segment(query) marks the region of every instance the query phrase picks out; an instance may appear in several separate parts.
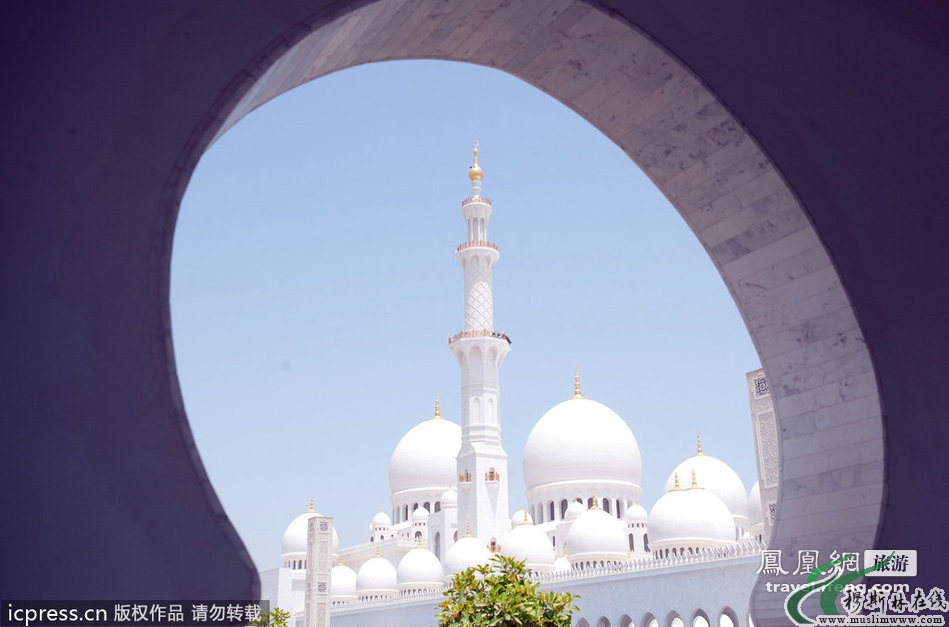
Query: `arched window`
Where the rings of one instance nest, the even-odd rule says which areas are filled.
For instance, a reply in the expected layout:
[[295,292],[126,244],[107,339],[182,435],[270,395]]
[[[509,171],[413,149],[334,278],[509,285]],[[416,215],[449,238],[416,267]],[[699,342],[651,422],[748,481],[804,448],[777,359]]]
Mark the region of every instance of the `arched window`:
[[649,551],[648,533],[644,535],[644,551]]
[[617,518],[621,518],[625,512],[625,508],[623,506],[623,502],[619,499],[615,499],[615,510]]
[[629,549],[631,551],[635,551],[635,546],[634,535],[629,533],[628,537]]
[[560,503],[560,517],[561,521],[565,516],[565,513],[569,505],[567,500],[563,499]]
[[404,507],[404,514],[402,519],[403,521],[408,519],[408,506],[407,503]]
[[709,623],[707,619],[703,613],[699,613],[694,616],[692,623],[692,627],[710,627]]
[[424,508],[430,512],[432,511],[430,506],[430,502],[425,502],[423,505]]
[[457,542],[458,538],[458,531],[456,530],[453,535],[453,542]]
[[422,539],[422,532],[420,531],[416,531],[414,535],[415,540],[417,541]]
[[418,509],[419,505],[418,503],[413,503],[412,510],[412,512],[414,512]]
[[434,547],[434,551],[436,558],[441,559],[441,541],[440,532],[436,532],[435,536]]
[[611,503],[609,499],[604,499],[603,502],[603,510],[607,513],[612,513],[611,510]]
[[587,500],[587,509],[592,508],[593,504],[593,498],[591,497],[590,496]]
[[553,521],[555,514],[555,506],[553,501],[549,501],[549,519]]
[[434,512],[440,512],[441,508],[440,501],[436,501],[434,504]]

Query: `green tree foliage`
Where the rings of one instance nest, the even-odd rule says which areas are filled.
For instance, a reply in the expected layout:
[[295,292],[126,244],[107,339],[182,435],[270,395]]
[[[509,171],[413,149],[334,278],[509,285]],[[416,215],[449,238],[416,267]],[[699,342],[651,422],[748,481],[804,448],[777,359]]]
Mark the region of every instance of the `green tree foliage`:
[[578,596],[565,592],[544,592],[539,590],[539,584],[531,579],[524,562],[500,555],[494,555],[490,563],[465,570],[454,575],[448,590],[444,593],[447,599],[441,603],[441,611],[437,616],[440,627],[570,627],[572,614],[577,608],[573,602]]
[[288,621],[291,617],[291,613],[275,606],[268,614],[262,615],[250,623],[250,627],[288,627]]

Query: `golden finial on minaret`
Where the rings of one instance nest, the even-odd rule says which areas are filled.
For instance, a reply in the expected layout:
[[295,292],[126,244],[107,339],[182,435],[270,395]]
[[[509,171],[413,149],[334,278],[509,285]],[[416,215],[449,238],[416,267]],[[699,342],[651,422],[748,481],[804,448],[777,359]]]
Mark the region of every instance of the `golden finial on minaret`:
[[436,392],[435,406],[434,419],[441,419],[440,408],[440,392]]
[[681,488],[679,482],[678,473],[674,471],[674,490],[680,490]]
[[466,524],[466,537],[471,537],[471,533],[470,524],[471,523]]
[[698,484],[697,483],[696,473],[695,468],[691,469],[691,488],[699,488]]
[[315,499],[312,497],[310,497],[309,504],[309,509],[304,513],[314,513],[316,512],[315,507]]
[[476,139],[473,143],[473,150],[474,158],[473,165],[469,169],[469,179],[472,181],[478,180],[479,181],[483,179],[483,171],[478,163],[478,147],[479,143]]
[[578,364],[575,368],[575,377],[574,394],[574,398],[583,398],[582,396],[580,382],[580,367]]
[[523,524],[527,524],[529,523],[529,519],[527,510],[523,508]]
[[595,494],[593,494],[592,499],[592,505],[591,509],[599,509],[598,502],[597,498]]
[[420,534],[417,538],[417,548],[423,548],[422,539],[421,535]]
[[697,455],[704,455],[703,450],[700,431],[698,431],[697,434]]

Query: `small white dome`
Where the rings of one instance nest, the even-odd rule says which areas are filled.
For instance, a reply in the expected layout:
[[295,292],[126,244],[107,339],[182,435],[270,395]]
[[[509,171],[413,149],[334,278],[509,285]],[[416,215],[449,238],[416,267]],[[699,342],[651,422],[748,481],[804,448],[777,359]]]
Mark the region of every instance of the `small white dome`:
[[354,570],[341,563],[331,569],[331,601],[354,601],[357,599],[356,588],[357,575]]
[[579,500],[573,500],[568,506],[565,512],[564,517],[565,520],[574,520],[587,510],[586,506]]
[[420,507],[412,513],[412,522],[415,524],[427,523],[430,515],[429,511],[424,507]]
[[461,444],[461,427],[455,423],[436,416],[420,423],[407,432],[398,443],[390,459],[389,476],[390,489],[393,496],[403,492],[438,489],[440,493],[453,485],[456,478],[456,460]]
[[501,543],[501,553],[505,555],[525,562],[526,567],[536,572],[551,572],[554,567],[554,555],[552,543],[546,533],[540,528],[528,523],[522,523],[511,530]]
[[621,521],[597,507],[593,507],[584,512],[573,522],[568,531],[566,541],[572,563],[588,561],[616,561],[625,560],[628,547],[626,534]]
[[722,500],[711,491],[699,488],[675,489],[668,492],[659,499],[650,512],[648,522],[651,549],[660,549],[667,545],[671,548],[676,546],[691,547],[715,546],[735,541],[736,529],[732,515]]
[[371,522],[371,529],[384,528],[391,526],[391,518],[385,512],[381,511],[374,515]]
[[634,488],[638,496],[641,477],[641,457],[637,442],[630,428],[622,418],[603,404],[583,397],[574,397],[555,406],[542,416],[532,429],[524,449],[523,474],[528,491],[547,485],[561,483],[571,484],[589,482],[611,483]]
[[356,594],[361,598],[377,596],[391,596],[397,593],[397,571],[390,561],[377,555],[364,563],[359,569],[356,580]]
[[648,519],[648,513],[644,507],[637,502],[625,510],[624,519],[628,523],[639,522],[646,522]]
[[[281,545],[282,549],[282,556],[292,555],[302,557],[306,555],[307,547],[308,523],[309,519],[315,516],[323,516],[320,513],[313,509],[311,504],[311,509],[296,517],[288,526],[283,536]],[[337,533],[334,526],[332,534],[332,542],[333,552],[337,551],[339,542]]]
[[716,458],[703,453],[699,453],[687,459],[679,464],[668,477],[665,486],[667,492],[673,489],[675,475],[678,474],[680,482],[685,485],[690,483],[691,471],[695,471],[699,486],[710,491],[720,498],[734,517],[747,517],[748,513],[747,502],[747,492],[738,474],[726,463]]
[[752,488],[748,497],[748,512],[749,524],[753,526],[764,523],[763,512],[761,503],[759,482],[756,481]]
[[444,572],[441,564],[435,554],[423,547],[418,547],[408,552],[400,561],[397,570],[397,582],[400,590],[413,590],[438,588],[442,586],[444,581]]
[[452,488],[444,491],[440,498],[442,509],[451,508],[457,508],[458,496],[456,490]]
[[511,518],[511,526],[512,528],[527,524],[529,525],[533,525],[533,520],[532,518],[525,509],[521,508],[514,513]]
[[472,536],[465,536],[454,543],[447,553],[443,561],[443,566],[446,579],[468,568],[489,562],[492,556],[484,541]]

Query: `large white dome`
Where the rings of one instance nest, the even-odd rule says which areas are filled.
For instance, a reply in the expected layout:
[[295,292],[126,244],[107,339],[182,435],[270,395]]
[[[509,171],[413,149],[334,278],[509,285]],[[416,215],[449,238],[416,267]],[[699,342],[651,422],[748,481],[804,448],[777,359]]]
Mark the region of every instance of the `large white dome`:
[[665,491],[673,490],[674,476],[678,475],[680,482],[688,485],[693,469],[696,474],[699,486],[712,492],[723,501],[733,517],[742,518],[748,518],[748,498],[744,485],[736,472],[726,463],[714,457],[700,452],[680,463],[669,476],[665,484]]
[[353,601],[357,600],[356,587],[357,574],[349,567],[341,563],[331,569],[331,601]]
[[512,528],[501,543],[501,553],[505,555],[525,562],[526,567],[536,572],[548,572],[554,569],[554,552],[552,544],[544,530],[530,523],[522,523]]
[[547,485],[562,483],[586,483],[634,485],[638,494],[641,477],[641,457],[637,442],[631,430],[622,418],[603,404],[580,396],[560,403],[544,414],[531,431],[524,450],[523,467],[524,478],[528,491]]
[[436,490],[435,498],[454,484],[456,479],[456,460],[461,444],[461,427],[455,423],[442,419],[436,412],[436,416],[417,425],[407,432],[398,443],[390,459],[389,480],[391,493],[394,499],[401,493],[423,490],[429,491]]
[[415,590],[439,588],[443,585],[444,573],[442,566],[437,557],[427,549],[420,546],[406,553],[400,561],[397,570],[397,582],[400,590]]
[[488,563],[492,556],[484,541],[470,535],[461,538],[450,547],[443,561],[443,567],[446,578],[451,577],[457,573],[474,566]]
[[360,568],[357,575],[355,589],[360,598],[369,598],[381,596],[394,596],[397,592],[397,570],[388,559],[377,555],[364,563]]
[[686,547],[690,548],[716,546],[734,542],[736,531],[732,515],[722,500],[711,491],[698,487],[684,489],[674,488],[661,497],[650,511],[648,522],[650,550],[659,550],[666,548]]
[[626,534],[621,521],[598,507],[594,507],[584,511],[571,525],[566,536],[566,546],[571,563],[581,562],[618,561],[625,560],[628,547]]

